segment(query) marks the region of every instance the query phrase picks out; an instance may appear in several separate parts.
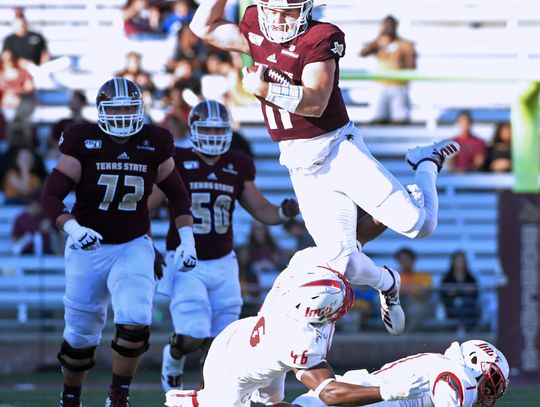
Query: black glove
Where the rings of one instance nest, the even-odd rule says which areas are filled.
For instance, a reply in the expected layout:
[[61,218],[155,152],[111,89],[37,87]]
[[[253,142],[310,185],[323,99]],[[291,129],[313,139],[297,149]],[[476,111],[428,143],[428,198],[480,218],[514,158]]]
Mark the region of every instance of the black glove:
[[294,217],[299,213],[299,209],[298,202],[294,199],[284,199],[281,203],[279,210],[279,215],[282,220],[285,221]]
[[154,247],[155,256],[154,263],[154,274],[156,279],[159,280],[163,277],[163,266],[166,266],[165,259],[161,252],[159,251]]

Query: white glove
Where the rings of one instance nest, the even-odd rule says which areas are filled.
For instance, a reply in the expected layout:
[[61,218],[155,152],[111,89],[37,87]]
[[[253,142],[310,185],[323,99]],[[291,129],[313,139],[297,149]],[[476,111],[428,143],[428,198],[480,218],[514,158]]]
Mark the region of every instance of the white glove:
[[195,242],[193,234],[193,229],[189,226],[184,226],[178,230],[180,237],[181,241],[180,245],[176,249],[173,258],[174,264],[176,269],[183,272],[193,269],[196,265],[197,260],[197,256],[195,246]]
[[64,223],[63,229],[75,242],[75,246],[80,249],[90,251],[98,249],[101,245],[100,242],[103,238],[100,234],[92,229],[81,226],[75,219],[70,219]]
[[242,81],[243,86],[246,91],[251,94],[256,94],[261,87],[264,81],[263,77],[264,71],[264,65],[258,65],[258,66],[256,71],[251,71],[246,67],[242,68],[242,72],[243,76]]
[[429,380],[422,376],[411,375],[398,381],[390,382],[384,382],[380,387],[381,398],[386,401],[412,399],[422,397],[425,393],[429,391]]

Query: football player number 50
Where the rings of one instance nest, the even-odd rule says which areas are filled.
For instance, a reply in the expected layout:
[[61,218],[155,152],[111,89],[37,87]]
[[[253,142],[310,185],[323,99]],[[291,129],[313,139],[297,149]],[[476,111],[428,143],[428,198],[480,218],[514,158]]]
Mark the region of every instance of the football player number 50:
[[[123,177],[123,186],[133,188],[133,192],[129,192],[124,195],[121,201],[118,205],[118,210],[129,211],[136,211],[138,201],[140,201],[144,193],[144,181],[143,177],[127,175]],[[115,195],[120,176],[119,175],[105,174],[101,174],[97,184],[100,185],[105,186],[105,193],[102,201],[99,206],[100,211],[101,210],[107,211]]]
[[192,212],[193,216],[197,221],[193,226],[193,232],[196,234],[207,234],[211,232],[213,224],[214,229],[217,234],[226,234],[230,226],[230,213],[232,198],[227,195],[218,195],[214,202],[212,210],[208,207],[204,207],[211,202],[211,193],[192,193]]

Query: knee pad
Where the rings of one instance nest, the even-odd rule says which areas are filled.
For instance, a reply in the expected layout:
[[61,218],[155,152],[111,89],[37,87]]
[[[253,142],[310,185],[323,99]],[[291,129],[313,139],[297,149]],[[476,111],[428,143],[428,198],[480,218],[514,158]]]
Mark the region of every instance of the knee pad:
[[[150,329],[148,326],[140,327],[137,329],[128,329],[123,325],[116,325],[116,333],[115,338],[111,343],[111,348],[123,356],[130,358],[138,357],[145,353],[149,348]],[[118,339],[122,339],[130,343],[137,343],[142,342],[142,345],[138,347],[129,347],[118,344]]]
[[179,334],[173,333],[169,339],[169,343],[171,347],[171,353],[174,357],[178,359],[203,347],[207,338],[203,338],[201,339]]
[[[73,348],[65,339],[62,343],[60,351],[57,355],[57,357],[61,364],[63,368],[72,372],[83,372],[91,369],[95,364],[94,356],[96,348],[96,346],[79,349]],[[65,360],[63,356],[76,360],[89,360],[88,362],[80,365],[71,363]]]

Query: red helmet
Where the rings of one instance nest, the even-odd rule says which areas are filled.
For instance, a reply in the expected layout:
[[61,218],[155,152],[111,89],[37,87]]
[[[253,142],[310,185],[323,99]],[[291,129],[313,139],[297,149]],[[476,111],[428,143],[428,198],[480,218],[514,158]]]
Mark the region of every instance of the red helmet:
[[297,37],[307,30],[310,21],[312,16],[313,0],[257,0],[258,16],[259,25],[262,33],[269,41],[276,43],[285,43]]

